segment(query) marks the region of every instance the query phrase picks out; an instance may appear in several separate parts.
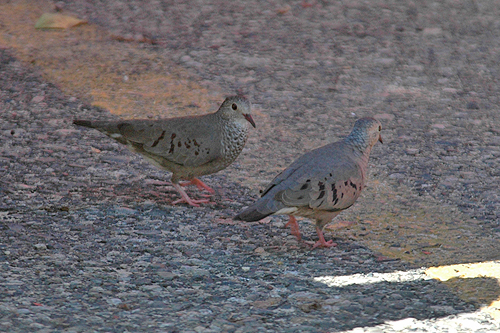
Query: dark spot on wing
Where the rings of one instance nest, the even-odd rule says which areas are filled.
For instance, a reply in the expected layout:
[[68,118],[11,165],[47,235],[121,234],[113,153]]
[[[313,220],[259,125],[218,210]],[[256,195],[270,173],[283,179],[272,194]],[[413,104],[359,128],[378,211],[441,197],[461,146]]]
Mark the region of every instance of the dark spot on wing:
[[346,186],[348,186],[348,181],[345,181],[344,184]]
[[199,147],[200,147],[200,146],[194,138],[193,140],[193,145]]
[[320,191],[324,191],[325,187],[325,184],[322,182],[318,182],[319,189]]
[[332,196],[334,200],[334,203],[336,199],[338,202],[337,194],[337,190],[334,184],[333,183],[331,188],[332,190]]
[[357,189],[357,185],[355,184],[351,181],[350,184],[350,186],[354,188],[355,189]]
[[118,130],[122,131],[123,128],[127,126],[127,123],[122,123],[124,122],[120,123],[117,125]]
[[175,147],[175,143],[173,142],[176,136],[176,134],[174,133],[172,133],[170,143],[170,148],[168,152],[170,154],[172,154],[174,151]]
[[303,184],[300,189],[300,190],[304,190],[308,188],[309,186],[309,184],[307,183],[305,184]]
[[300,200],[304,199],[304,196],[300,196],[296,199]]
[[182,147],[182,144],[180,140],[177,145],[179,146],[177,147]]
[[317,199],[320,199],[324,197],[325,193],[325,191],[321,191]]
[[160,141],[164,139],[165,135],[165,131],[163,131],[160,136],[159,136],[157,140],[154,141],[151,147],[153,147],[157,146]]

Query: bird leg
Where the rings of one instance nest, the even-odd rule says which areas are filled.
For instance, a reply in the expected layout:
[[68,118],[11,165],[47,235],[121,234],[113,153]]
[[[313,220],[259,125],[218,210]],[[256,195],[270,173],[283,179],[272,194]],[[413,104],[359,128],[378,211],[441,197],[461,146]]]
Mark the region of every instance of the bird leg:
[[199,200],[191,199],[188,195],[180,185],[175,183],[171,183],[177,191],[178,191],[182,198],[173,202],[172,204],[174,205],[178,203],[186,203],[192,206],[199,207],[198,203],[210,203],[210,199],[201,199]]
[[290,215],[289,216],[289,220],[285,227],[290,227],[291,233],[293,235],[297,238],[298,241],[301,241],[301,234],[299,228],[299,226],[294,216]]
[[325,241],[324,236],[322,230],[318,227],[316,227],[316,229],[319,239],[312,247],[313,249],[317,247],[330,247],[338,245],[332,241],[334,240],[331,240],[327,242]]
[[179,183],[179,185],[184,186],[193,185],[197,186],[199,190],[205,190],[212,194],[216,192],[215,191],[203,182],[200,180],[196,178],[193,178],[192,180],[185,182]]

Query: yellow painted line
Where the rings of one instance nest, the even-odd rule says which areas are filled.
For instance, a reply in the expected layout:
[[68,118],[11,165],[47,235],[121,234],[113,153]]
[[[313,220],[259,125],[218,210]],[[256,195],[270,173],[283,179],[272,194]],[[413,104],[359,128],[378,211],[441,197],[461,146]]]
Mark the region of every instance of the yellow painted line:
[[16,0],[0,3],[0,47],[12,49],[17,58],[40,69],[45,79],[57,85],[68,95],[77,97],[91,104],[128,117],[163,116],[175,116],[205,113],[215,110],[224,98],[217,87],[204,87],[199,84],[199,78],[170,61],[167,52],[150,52],[138,43],[118,41],[113,35],[92,24],[82,25],[68,29],[55,29],[45,30],[35,29],[35,22],[45,13],[54,12],[54,3],[43,0]]
[[[460,297],[466,300],[476,302],[476,303],[496,297],[497,298],[481,309],[488,313],[497,320],[500,320],[500,261],[490,261],[487,262],[460,264],[428,268],[425,273],[432,278],[442,281],[452,289],[454,289]],[[476,281],[479,283],[470,284],[466,279],[476,279],[479,278],[486,278]],[[495,283],[488,283],[488,279],[495,279]]]
[[417,269],[406,271],[398,271],[387,273],[378,273],[356,274],[344,276],[321,276],[313,278],[314,281],[323,283],[330,287],[343,287],[357,284],[362,285],[386,282],[395,283],[403,283],[413,281],[436,279],[442,282],[449,287],[451,291],[463,300],[474,303],[481,306],[481,311],[485,312],[497,320],[500,320],[500,261],[487,261],[489,262],[471,263],[441,266]]

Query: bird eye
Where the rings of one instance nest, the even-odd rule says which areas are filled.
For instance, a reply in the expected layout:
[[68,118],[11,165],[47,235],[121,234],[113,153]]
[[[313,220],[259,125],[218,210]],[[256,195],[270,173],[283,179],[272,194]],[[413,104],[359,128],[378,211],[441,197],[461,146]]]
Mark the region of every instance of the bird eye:
[[237,110],[238,108],[236,104],[234,102],[231,107],[232,107],[233,110]]

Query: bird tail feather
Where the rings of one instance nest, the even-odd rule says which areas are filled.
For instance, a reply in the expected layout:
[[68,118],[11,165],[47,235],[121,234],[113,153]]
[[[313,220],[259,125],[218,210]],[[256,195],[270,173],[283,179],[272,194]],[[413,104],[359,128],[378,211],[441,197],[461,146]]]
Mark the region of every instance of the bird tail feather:
[[85,120],[79,120],[77,119],[73,121],[73,124],[79,126],[87,127],[89,128],[93,128],[92,123],[91,121]]
[[244,210],[234,217],[235,220],[240,220],[248,222],[252,222],[260,220],[268,216],[273,214],[282,208],[282,204],[276,201],[265,196]]
[[[86,127],[95,129],[108,135],[119,134],[121,134],[120,127],[120,126],[124,126],[125,122],[105,121],[99,121],[79,120],[77,119],[73,121],[74,125]],[[117,138],[113,136],[113,138],[115,138],[116,139]]]
[[251,206],[241,212],[232,219],[237,220],[239,220],[248,222],[252,222],[260,220],[272,214],[272,212],[267,213],[267,214],[259,212],[254,206]]

